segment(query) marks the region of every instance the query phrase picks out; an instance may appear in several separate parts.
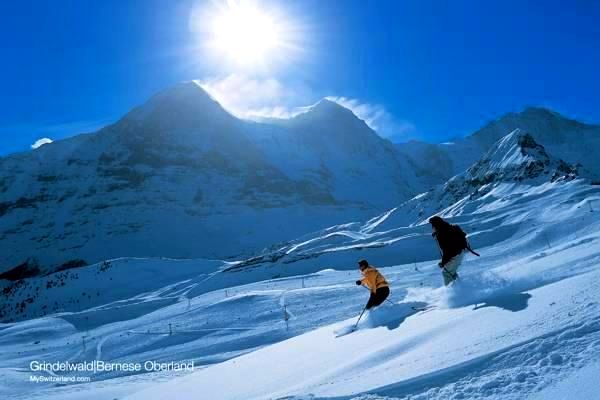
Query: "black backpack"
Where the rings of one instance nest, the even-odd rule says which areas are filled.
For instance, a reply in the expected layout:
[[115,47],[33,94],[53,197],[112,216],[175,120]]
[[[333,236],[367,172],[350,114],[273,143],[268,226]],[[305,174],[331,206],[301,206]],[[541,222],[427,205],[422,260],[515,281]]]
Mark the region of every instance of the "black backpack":
[[457,225],[450,224],[450,230],[452,239],[453,237],[453,242],[455,243],[457,248],[461,250],[465,250],[465,249],[469,251],[476,256],[480,256],[478,253],[471,249],[471,248],[466,237],[468,235]]

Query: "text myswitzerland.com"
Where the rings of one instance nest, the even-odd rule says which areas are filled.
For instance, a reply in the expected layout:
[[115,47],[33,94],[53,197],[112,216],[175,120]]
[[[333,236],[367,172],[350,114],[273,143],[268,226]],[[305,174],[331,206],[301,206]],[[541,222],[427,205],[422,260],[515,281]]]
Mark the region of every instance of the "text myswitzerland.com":
[[32,374],[29,378],[30,382],[39,383],[83,383],[90,382],[91,378],[87,376],[46,376],[40,375],[36,376]]

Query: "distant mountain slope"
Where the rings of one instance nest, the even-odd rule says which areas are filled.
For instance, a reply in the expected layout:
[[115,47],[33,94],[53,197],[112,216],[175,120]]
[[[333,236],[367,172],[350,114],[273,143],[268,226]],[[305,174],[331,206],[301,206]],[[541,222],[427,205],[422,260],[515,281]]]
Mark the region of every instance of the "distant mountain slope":
[[519,113],[509,113],[497,120],[491,122],[471,135],[450,143],[432,144],[415,141],[404,143],[396,144],[396,149],[409,158],[422,170],[439,179],[438,184],[466,169],[502,137],[517,129],[530,133],[533,138],[544,146],[549,152],[571,164],[581,164],[579,170],[580,174],[593,180],[600,180],[600,163],[593,154],[600,150],[600,126],[582,123],[565,117],[553,111],[542,108],[530,107]]
[[443,215],[456,215],[464,212],[465,208],[471,211],[492,200],[500,200],[504,197],[517,196],[523,192],[546,183],[569,181],[579,177],[577,167],[549,155],[543,146],[537,143],[532,135],[519,129],[515,130],[499,140],[475,163],[464,172],[453,177],[443,184],[406,202],[399,212],[414,223],[435,213]]
[[[501,139],[476,163],[463,173],[428,192],[419,195],[371,219],[359,221],[351,220],[317,231],[307,233],[292,240],[275,242],[266,250],[248,258],[241,258],[235,261],[147,259],[124,258],[15,282],[0,281],[0,296],[12,301],[0,302],[0,321],[12,321],[41,316],[60,310],[73,311],[97,306],[104,301],[121,301],[127,296],[138,296],[145,291],[165,287],[165,294],[191,297],[230,286],[253,283],[268,279],[314,273],[328,268],[355,269],[358,258],[367,258],[377,265],[407,264],[416,269],[417,263],[438,259],[438,249],[431,238],[427,218],[436,213],[465,228],[472,246],[486,256],[477,263],[490,263],[499,254],[491,254],[489,248],[507,240],[515,240],[512,244],[506,245],[502,256],[532,254],[562,243],[564,239],[587,235],[596,218],[596,213],[591,212],[600,200],[600,188],[587,180],[578,178],[575,168],[553,157],[526,132],[516,130]],[[120,290],[105,290],[115,284]],[[124,284],[135,277],[135,283]],[[173,270],[159,273],[164,268]]]
[[276,122],[274,127],[267,129],[260,125],[255,126],[250,135],[273,163],[288,174],[297,178],[305,179],[327,188],[335,198],[347,202],[354,202],[365,208],[373,204],[385,208],[396,203],[398,199],[410,197],[426,188],[415,175],[415,167],[407,159],[396,152],[392,143],[380,137],[363,121],[359,119],[349,110],[330,100],[322,100],[304,112],[292,118]]
[[33,271],[39,263],[41,271],[122,256],[213,257],[228,258],[335,223],[339,220],[369,215],[415,194],[413,171],[402,163],[390,143],[380,138],[350,111],[336,104],[324,101],[304,114],[284,123],[255,123],[235,118],[194,82],[186,82],[157,94],[143,105],[134,109],[117,122],[94,133],[52,143],[35,150],[0,158],[0,273],[21,264]]
[[[517,129],[530,134],[532,140],[563,162],[577,167],[577,176],[600,180],[600,164],[593,155],[600,147],[600,127],[566,119],[546,109],[528,109],[521,113],[507,115],[466,138],[450,143],[433,145],[415,142],[395,146],[379,136],[351,111],[330,100],[322,100],[291,119],[260,122],[244,121],[233,116],[194,82],[185,82],[159,93],[115,123],[98,131],[45,145],[36,150],[0,158],[0,273],[9,271],[11,279],[123,256],[239,259],[279,242],[344,221],[365,219],[404,202],[468,169],[501,138]],[[439,198],[436,204],[454,204],[461,190],[490,176],[485,175],[447,183],[447,189],[453,194],[445,200]],[[406,204],[424,211],[420,198]],[[412,210],[404,218],[417,219]]]
[[[355,222],[342,223],[304,236],[234,265],[231,269],[246,269],[272,263],[289,266],[320,263],[326,265],[343,260],[348,264],[355,264],[358,252],[363,256],[376,256],[380,262],[408,263],[422,261],[437,257],[437,248],[431,244],[430,229],[426,219],[436,214],[460,223],[468,233],[473,233],[473,244],[478,247],[486,246],[496,241],[506,239],[518,229],[536,229],[530,226],[520,227],[524,219],[545,205],[548,213],[551,205],[558,207],[576,207],[578,211],[591,205],[582,204],[583,199],[599,196],[600,188],[590,184],[589,180],[579,178],[575,167],[553,157],[527,133],[517,129],[496,142],[488,152],[464,172],[437,186],[363,223]],[[467,215],[477,215],[478,223],[473,225],[464,221]],[[543,239],[538,240],[544,246]]]

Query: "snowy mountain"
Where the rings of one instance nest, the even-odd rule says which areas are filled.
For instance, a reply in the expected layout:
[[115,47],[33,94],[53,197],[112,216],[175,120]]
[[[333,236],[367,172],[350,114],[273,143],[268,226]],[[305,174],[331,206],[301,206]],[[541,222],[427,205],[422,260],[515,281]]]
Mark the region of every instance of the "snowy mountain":
[[[514,399],[535,398],[580,381],[594,371],[600,344],[598,251],[600,188],[566,170],[555,176],[561,165],[525,132],[516,131],[497,142],[484,157],[460,177],[462,183],[493,176],[493,180],[474,189],[492,188],[483,195],[459,197],[458,204],[439,209],[453,222],[462,225],[481,258],[467,255],[457,283],[447,288],[441,286],[437,249],[423,216],[402,211],[414,199],[369,220],[336,225],[278,246],[276,252],[237,262],[155,259],[119,259],[18,282],[2,281],[4,319],[16,321],[0,324],[0,395],[10,399],[161,399],[169,398],[270,399],[315,399],[337,397],[361,400],[377,398],[469,398]],[[29,377],[31,360],[49,361],[162,362],[195,362],[195,371],[138,373],[122,371],[77,374],[94,378],[85,384],[19,384]],[[353,283],[358,276],[355,260],[366,257],[383,272],[393,288],[389,303],[366,315],[355,333],[344,335],[354,324],[369,294]],[[49,378],[51,373],[39,372],[33,375]],[[425,200],[436,205],[436,197]]]
[[334,103],[323,101],[291,120],[274,123],[255,123],[234,118],[194,82],[185,82],[158,94],[114,124],[93,133],[51,143],[36,150],[0,158],[0,272],[20,267],[7,276],[13,279],[58,268],[62,269],[122,256],[161,256],[182,258],[205,257],[234,257],[349,218],[360,218],[408,198],[419,191],[413,172],[394,151],[390,143],[380,138],[350,111]]
[[417,221],[435,213],[442,215],[453,215],[464,212],[465,207],[473,211],[491,198],[502,199],[510,194],[516,196],[524,190],[529,190],[534,187],[541,187],[550,182],[575,180],[579,176],[577,167],[569,164],[548,154],[543,146],[537,143],[532,135],[519,129],[514,131],[497,141],[487,152],[483,157],[471,166],[464,172],[453,177],[443,184],[410,200],[403,205],[398,213],[406,216],[411,215]]
[[496,143],[492,147],[482,159],[466,171],[467,178],[473,181],[479,181],[484,184],[494,181],[518,180],[519,181],[528,180],[551,174],[551,182],[560,179],[574,179],[577,175],[577,168],[561,160],[553,160],[546,152],[544,147],[536,142],[530,134],[517,129],[508,135],[502,138]]
[[474,163],[500,139],[516,129],[527,132],[553,156],[577,167],[578,176],[597,180],[600,169],[593,155],[600,144],[599,127],[580,123],[543,109],[529,109],[517,114],[509,114],[468,137],[452,143],[434,145],[415,142],[396,146],[379,136],[349,110],[332,101],[322,100],[291,119],[256,122],[237,119],[228,112],[195,82],[186,82],[161,92],[117,122],[98,131],[45,145],[35,150],[0,158],[0,274],[0,278],[14,279],[79,266],[117,257],[152,257],[240,259],[270,246],[342,221],[364,219],[380,213],[461,173]]
[[[580,178],[575,167],[553,157],[527,133],[517,129],[499,140],[492,147],[485,155],[464,172],[453,177],[446,182],[403,203],[361,224],[357,222],[338,225],[307,235],[237,264],[242,268],[276,261],[282,265],[312,259],[317,255],[326,259],[330,255],[336,260],[340,259],[339,250],[357,250],[366,251],[370,249],[381,258],[383,252],[397,262],[407,263],[427,260],[435,257],[437,249],[431,248],[424,252],[422,242],[429,240],[429,232],[423,233],[419,228],[434,214],[461,220],[463,215],[474,213],[491,214],[490,210],[511,201],[528,203],[541,198],[551,202],[557,186],[565,190],[597,190],[589,181]],[[508,230],[511,225],[503,219],[509,216],[496,211],[494,216],[487,216],[486,225],[491,226],[495,223]],[[472,238],[474,242],[483,245],[489,245],[499,238],[496,231],[491,238],[485,231]],[[346,260],[350,264],[354,262],[354,255],[350,254]]]
[[579,166],[578,170],[581,175],[596,181],[600,180],[600,165],[593,154],[600,149],[600,126],[582,123],[565,117],[556,112],[547,109],[536,107],[530,107],[519,113],[509,113],[497,120],[491,122],[471,135],[449,143],[433,144],[416,141],[405,143],[396,144],[396,149],[409,158],[422,171],[427,171],[436,179],[435,183],[441,183],[453,176],[462,172],[477,160],[500,139],[516,129],[527,132],[550,153],[570,164]]
[[396,152],[392,143],[376,134],[365,122],[357,118],[351,111],[332,101],[324,99],[293,118],[276,121],[274,129],[266,130],[260,125],[250,135],[258,140],[258,144],[267,156],[278,168],[299,179],[306,179],[319,185],[325,185],[335,198],[364,207],[374,204],[381,209],[398,203],[398,199],[405,199],[427,188],[414,174],[415,167],[407,159]]
[[[487,246],[520,226],[521,221],[509,223],[507,219],[513,218],[513,210],[506,203],[524,204],[527,208],[539,202],[551,201],[556,193],[563,197],[563,192],[573,191],[575,197],[599,190],[586,180],[578,178],[576,168],[550,156],[529,134],[517,129],[499,140],[480,160],[463,173],[454,177],[444,184],[417,196],[363,223],[353,222],[333,226],[269,248],[249,258],[226,262],[212,262],[198,261],[199,268],[185,273],[196,274],[192,282],[198,282],[210,275],[211,289],[225,287],[237,281],[233,274],[220,282],[221,272],[251,271],[239,284],[271,278],[275,275],[315,272],[329,265],[343,263],[353,265],[356,259],[355,251],[372,253],[391,262],[414,263],[434,259],[437,249],[425,245],[430,239],[429,233],[423,226],[429,216],[436,214],[460,220],[470,214],[487,215],[485,226],[502,226],[507,232],[502,234],[497,230],[483,230],[470,238],[475,246]],[[29,280],[5,284],[5,298],[17,300],[0,308],[0,314],[7,320],[36,317],[58,310],[74,311],[76,307],[95,307],[102,298],[96,300],[91,294],[103,288],[99,281],[85,278],[81,287],[79,274],[104,275],[108,266],[121,265],[127,258],[109,263],[103,262],[85,269],[69,270],[50,275],[34,288]],[[109,284],[116,284],[129,277],[111,276]],[[173,272],[173,276],[160,279],[163,285],[180,276]],[[465,229],[471,229],[470,222],[464,222]],[[80,293],[88,293],[87,298],[80,298]],[[219,276],[215,279],[211,274],[218,272]],[[64,290],[54,289],[64,286]]]
[[[147,258],[115,258],[86,266],[67,264],[62,271],[15,280],[0,279],[0,395],[13,399],[142,399],[187,398],[250,399],[399,398],[446,399],[450,398],[543,399],[576,389],[584,398],[594,398],[595,392],[586,388],[597,369],[597,357],[600,352],[599,242],[600,188],[579,172],[583,167],[565,162],[531,133],[516,128],[495,141],[470,167],[439,185],[369,219],[329,215],[337,224],[286,241],[283,234],[263,251],[233,260]],[[207,199],[224,201],[223,210],[232,207],[231,227],[238,229],[240,217],[256,206],[244,201],[269,201],[265,191],[241,198],[240,182],[230,173],[251,167],[286,185],[304,181],[318,193],[325,190],[336,201],[362,204],[366,199],[343,190],[348,178],[336,174],[355,167],[357,182],[367,178],[362,161],[365,154],[384,163],[405,164],[346,111],[335,104],[320,103],[294,119],[263,125],[240,121],[223,112],[201,138],[189,130],[196,125],[186,95],[177,93],[182,102],[165,111],[164,98],[155,99],[99,134],[76,137],[51,150],[54,143],[29,154],[12,156],[36,165],[47,174],[54,173],[52,161],[79,156],[68,176],[74,188],[88,191],[86,174],[96,175],[94,201],[105,195],[106,185],[118,177],[127,184],[115,189],[115,201],[139,201],[119,214],[101,207],[93,214],[93,224],[118,223],[118,217],[130,220],[139,209],[172,211],[182,187],[195,183],[188,196],[219,178],[218,194],[208,190]],[[426,219],[436,213],[461,226],[481,257],[466,256],[457,282],[444,288],[437,263],[439,255]],[[40,383],[23,385],[32,376],[31,363],[35,361],[140,363],[142,371],[77,372],[77,376],[93,378],[85,384],[68,381],[57,384],[53,379],[74,374],[41,371],[33,373]],[[391,301],[366,315],[351,333],[369,293],[353,283],[359,276],[355,262],[363,257],[381,269],[391,286]],[[48,197],[6,208],[6,215],[49,209],[47,182],[67,184],[58,178],[38,180],[38,191]],[[196,370],[160,371],[145,368],[146,362],[194,364]],[[281,206],[281,214],[262,214],[283,224],[298,223],[290,207]],[[235,159],[224,162],[215,156],[236,143],[244,144]],[[292,190],[295,200],[328,213],[338,205],[315,205]],[[342,128],[325,135],[317,127],[331,117]],[[335,146],[350,129],[361,133],[359,142]],[[324,180],[308,167],[318,161],[332,174]],[[171,235],[167,217],[155,229]],[[228,246],[229,238],[211,237],[216,245]],[[173,221],[185,226],[194,213]],[[201,95],[207,106],[217,107],[208,96]],[[27,265],[12,273],[28,274]],[[165,193],[172,196],[171,202],[161,202]],[[20,166],[10,160],[13,173]],[[53,220],[72,218],[55,214]],[[139,240],[149,239],[142,229]],[[61,201],[82,204],[67,197]]]

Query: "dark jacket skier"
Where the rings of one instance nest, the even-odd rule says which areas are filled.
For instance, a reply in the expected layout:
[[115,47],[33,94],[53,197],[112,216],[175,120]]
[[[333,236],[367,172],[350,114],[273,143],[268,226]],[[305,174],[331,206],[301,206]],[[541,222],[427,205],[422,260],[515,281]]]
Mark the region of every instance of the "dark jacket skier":
[[371,294],[365,309],[370,309],[383,303],[390,294],[389,285],[385,278],[377,269],[372,266],[365,260],[361,260],[359,263],[359,267],[363,277],[362,279],[356,281],[356,285],[364,285],[370,289]]
[[437,242],[442,258],[438,265],[442,270],[443,279],[446,286],[458,278],[457,271],[462,261],[464,250],[468,250],[479,257],[479,255],[471,249],[466,238],[465,232],[457,225],[452,225],[438,216],[434,216],[429,219],[433,231],[432,235]]

